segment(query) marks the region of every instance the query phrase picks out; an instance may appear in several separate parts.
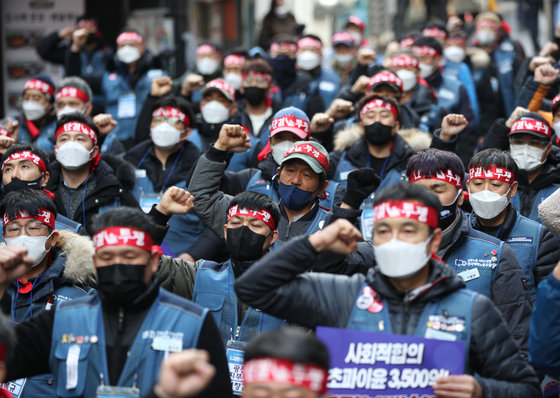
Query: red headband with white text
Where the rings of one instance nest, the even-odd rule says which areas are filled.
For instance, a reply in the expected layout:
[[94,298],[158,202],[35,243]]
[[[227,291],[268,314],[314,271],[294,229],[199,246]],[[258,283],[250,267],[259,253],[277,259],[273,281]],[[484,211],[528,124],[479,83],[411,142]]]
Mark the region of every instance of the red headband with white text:
[[64,87],[58,91],[55,97],[55,101],[57,101],[61,98],[66,97],[71,97],[76,98],[86,103],[89,102],[89,98],[87,94],[83,91],[75,87]]
[[55,140],[60,135],[66,132],[78,132],[84,134],[90,138],[94,145],[97,145],[97,136],[94,130],[88,126],[82,123],[78,122],[68,122],[56,129]]
[[398,120],[398,113],[397,108],[390,103],[379,98],[375,98],[365,104],[360,111],[360,119],[362,119],[365,114],[370,110],[376,108],[384,108],[390,111],[393,115],[396,120]]
[[501,181],[506,183],[511,184],[515,181],[514,174],[513,172],[507,169],[500,167],[493,166],[489,167],[483,166],[477,166],[469,169],[469,181],[476,179],[489,179]]
[[232,54],[227,56],[224,59],[224,66],[241,66],[245,63],[245,59],[242,55]]
[[409,177],[409,182],[413,183],[419,180],[426,179],[435,179],[452,184],[459,189],[462,189],[462,183],[463,177],[459,175],[454,173],[450,168],[445,171],[439,171],[434,175],[425,175],[422,171],[418,170],[413,171],[413,172]]
[[54,95],[54,87],[51,86],[47,83],[41,80],[37,79],[30,79],[25,82],[24,89],[24,91],[30,89],[32,89],[40,91],[46,94],[48,94],[52,96]]
[[160,107],[154,110],[152,114],[152,117],[158,116],[162,116],[170,118],[176,118],[180,120],[182,124],[186,127],[190,127],[190,120],[185,113],[183,113],[180,109],[172,107],[166,106],[168,107]]
[[419,63],[418,59],[414,57],[409,55],[403,54],[404,55],[399,55],[392,58],[391,61],[390,67],[392,68],[403,67],[409,67],[418,68]]
[[536,132],[549,138],[553,135],[553,130],[543,122],[535,119],[525,118],[526,119],[521,119],[514,122],[510,130],[510,134],[521,132]]
[[276,225],[272,216],[267,210],[263,209],[258,211],[250,209],[244,208],[240,208],[237,204],[229,208],[227,216],[227,223],[232,217],[241,216],[246,216],[257,219],[263,222],[273,230],[276,230]]
[[113,227],[109,227],[101,230],[92,236],[94,249],[97,250],[106,246],[133,246],[150,252],[153,248],[152,243],[152,237],[144,231],[130,227],[117,226]]
[[258,358],[247,361],[243,366],[243,373],[244,385],[248,385],[258,383],[280,383],[306,389],[321,395],[326,393],[327,389],[328,372],[324,369],[315,365],[292,362],[288,360],[272,358]]
[[47,171],[46,165],[42,159],[36,154],[29,151],[22,151],[18,152],[15,152],[8,157],[2,164],[2,171],[6,164],[10,162],[24,159],[29,161],[34,164],[38,167],[40,171],[45,172]]
[[144,42],[144,38],[139,34],[136,32],[131,31],[127,31],[122,33],[117,37],[116,42],[118,44],[120,44],[125,41],[131,41],[136,43],[141,44]]
[[14,220],[19,219],[34,219],[48,226],[54,230],[55,228],[55,215],[51,211],[44,209],[40,208],[36,216],[32,217],[27,211],[23,210],[18,211],[17,217],[9,218],[6,212],[3,216],[3,225],[4,227],[8,224]]
[[378,204],[374,208],[373,220],[374,224],[379,221],[388,218],[402,218],[411,219],[427,225],[433,228],[438,228],[439,214],[434,208],[418,203],[400,200],[401,201],[386,201]]
[[434,57],[440,57],[441,55],[436,49],[425,45],[421,45],[423,46],[413,46],[413,52],[418,54],[423,55]]

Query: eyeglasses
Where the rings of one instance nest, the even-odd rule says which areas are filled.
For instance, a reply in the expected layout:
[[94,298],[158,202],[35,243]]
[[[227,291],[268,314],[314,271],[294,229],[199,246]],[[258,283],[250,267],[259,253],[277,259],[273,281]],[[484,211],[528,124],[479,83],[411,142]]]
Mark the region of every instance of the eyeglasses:
[[23,230],[25,231],[26,235],[35,237],[44,235],[48,230],[46,225],[38,221],[32,221],[25,224],[20,221],[12,221],[5,226],[4,230],[6,237],[11,238],[20,236]]
[[522,145],[527,144],[530,146],[542,148],[548,145],[549,141],[543,140],[536,138],[532,138],[528,139],[519,137],[511,137],[510,136],[509,141],[511,145]]
[[255,84],[256,85],[267,85],[268,87],[269,82],[264,78],[257,76],[246,76],[244,80],[244,84],[251,85]]
[[152,119],[153,122],[158,123],[162,123],[166,122],[169,124],[174,125],[179,122],[181,122],[182,123],[180,119],[175,117],[169,117],[161,115],[159,116],[154,116]]

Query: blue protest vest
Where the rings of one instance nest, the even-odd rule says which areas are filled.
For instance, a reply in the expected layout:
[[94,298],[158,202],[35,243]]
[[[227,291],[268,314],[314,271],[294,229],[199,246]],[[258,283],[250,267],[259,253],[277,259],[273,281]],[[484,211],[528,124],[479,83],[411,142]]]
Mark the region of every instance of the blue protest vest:
[[454,109],[457,105],[460,98],[460,91],[461,83],[453,79],[446,76],[442,75],[442,82],[437,91],[437,105],[444,108],[448,110]]
[[[245,190],[255,192],[262,193],[270,197],[274,201],[278,203],[280,199],[277,192],[273,187],[273,183],[263,178],[261,169],[253,174]],[[334,206],[334,202],[336,191],[340,183],[330,180],[329,183],[325,191],[326,197],[319,202],[320,206],[327,209],[332,209]]]
[[[560,185],[552,185],[541,189],[538,191],[533,202],[530,213],[527,217],[532,220],[540,223],[542,222],[538,214],[538,208],[540,204],[560,187]],[[521,211],[521,206],[519,196],[519,191],[511,200],[512,203],[518,211]]]
[[[115,72],[105,72],[103,76],[102,85],[102,91],[105,96],[105,100],[106,112],[111,114],[118,123],[117,127],[113,130],[117,137],[122,141],[134,138],[137,117],[148,94],[150,92],[152,79],[149,76],[151,71],[149,71],[138,80],[134,89],[131,88],[128,81],[129,77]],[[134,94],[135,98],[135,111],[133,115],[129,117],[118,117],[119,100],[129,94]]]
[[107,136],[103,142],[103,143],[100,148],[101,155],[106,154],[110,154],[114,142],[117,137],[115,131],[111,131]]
[[[100,363],[104,376],[105,384],[109,384],[108,377],[104,327],[101,312],[101,302],[97,294],[58,304],[55,315],[52,336],[52,343],[49,362],[56,379],[56,397],[75,397],[96,398],[96,387],[101,384]],[[146,396],[158,379],[160,366],[167,352],[153,349],[154,337],[158,336],[181,340],[183,349],[196,347],[204,320],[207,315],[207,310],[185,299],[168,292],[160,288],[158,297],[154,302],[142,324],[131,348],[117,385],[125,387],[132,387],[134,375],[138,368],[138,382],[137,386],[140,390],[140,396]],[[76,339],[80,339],[77,369],[77,384],[75,388],[67,389],[67,373],[66,362],[70,348]]]
[[[80,51],[81,67],[81,76],[86,77],[100,75],[101,71],[105,70],[106,64],[106,59],[105,55],[104,50],[100,49],[93,52],[89,58],[86,51]],[[91,100],[92,103],[104,106],[104,96],[101,94],[94,94]]]
[[[469,347],[471,338],[472,312],[473,303],[476,293],[466,289],[460,289],[426,304],[417,324],[415,331],[414,336],[445,340],[456,340],[465,342],[465,373],[468,372]],[[383,300],[383,308],[380,312],[374,313],[359,307],[359,303],[362,297],[362,290],[369,285],[365,283],[360,289],[360,294],[356,299],[351,315],[346,328],[356,330],[391,334],[393,333],[387,301]],[[464,326],[462,331],[452,330],[442,330],[433,327],[432,322],[447,319],[452,319],[457,318],[464,322]]]
[[499,47],[495,49],[492,55],[496,64],[497,71],[500,90],[505,109],[506,115],[508,115],[512,113],[514,109],[515,98],[516,98],[514,91],[514,75],[513,66],[515,58],[515,53],[513,45],[509,40],[505,40]]
[[[197,241],[205,227],[200,220],[192,211],[186,214],[176,214],[170,217],[168,222],[169,228],[164,240],[163,239],[164,253],[176,257],[185,252],[191,247],[193,243]],[[152,195],[156,193],[152,183],[146,175],[140,176],[137,174],[136,179],[136,183],[132,193],[143,208],[142,199],[143,195]],[[173,185],[180,188],[187,189],[186,181],[182,181]],[[172,253],[168,252],[167,247]],[[166,190],[168,187],[164,187]]]
[[238,341],[247,342],[253,337],[263,332],[276,330],[288,325],[285,321],[266,314],[251,307],[247,308],[245,315],[238,330],[238,301],[233,287],[235,280],[231,260],[224,263],[218,263],[204,260],[197,271],[193,293],[193,301],[202,306],[207,308],[214,318],[219,328],[224,345],[231,339]]
[[476,124],[478,124],[480,113],[476,90],[473,79],[472,74],[468,66],[464,62],[458,63],[447,60],[444,67],[444,75],[448,77],[456,80],[463,84],[468,94],[471,103],[472,109],[475,115],[476,119]]
[[319,76],[310,86],[310,92],[313,92],[318,89],[320,95],[323,101],[325,109],[327,109],[335,98],[339,91],[340,87],[340,78],[336,72],[329,68],[321,67],[321,72]]
[[[348,175],[351,172],[359,168],[349,161],[345,153],[344,152],[340,159],[334,174],[333,182],[334,180],[346,188]],[[393,168],[386,172],[382,169],[381,182],[379,186],[376,191],[383,189],[385,187],[394,185],[398,183],[402,180],[402,173],[397,170]]]
[[468,289],[475,291],[492,299],[492,286],[496,273],[496,269],[500,261],[503,247],[503,242],[486,234],[476,230],[469,224],[469,231],[460,244],[456,244],[454,248],[446,253],[443,259],[448,265],[454,269],[459,276],[463,278]]
[[49,153],[53,152],[55,137],[56,119],[44,127],[40,132],[37,138],[33,141],[30,133],[28,129],[26,119],[20,114],[19,121],[19,125],[20,127],[18,139],[20,143],[28,143],[33,144]]
[[533,302],[536,300],[536,284],[534,276],[534,272],[537,261],[538,251],[540,244],[542,225],[517,213],[517,217],[513,227],[505,242],[511,246],[514,251],[519,263],[523,270]]

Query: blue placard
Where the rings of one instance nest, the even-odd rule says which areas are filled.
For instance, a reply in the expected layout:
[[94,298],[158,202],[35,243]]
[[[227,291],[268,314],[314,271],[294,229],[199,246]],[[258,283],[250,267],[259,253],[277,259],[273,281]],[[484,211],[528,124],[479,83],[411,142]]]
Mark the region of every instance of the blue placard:
[[465,346],[463,341],[447,341],[409,336],[367,332],[344,329],[318,327],[317,336],[328,346],[331,363],[328,381],[329,396],[348,396],[365,398],[400,397],[404,398],[408,397],[433,396],[433,386],[437,378],[450,375],[459,375],[464,374]]

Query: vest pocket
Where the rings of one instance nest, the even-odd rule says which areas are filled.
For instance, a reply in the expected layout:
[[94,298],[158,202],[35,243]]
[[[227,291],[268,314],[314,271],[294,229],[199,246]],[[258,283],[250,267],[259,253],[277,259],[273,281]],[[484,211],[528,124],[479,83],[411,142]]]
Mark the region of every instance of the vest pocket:
[[74,344],[62,343],[58,343],[54,350],[55,364],[53,371],[56,376],[56,392],[58,397],[76,397],[84,395],[85,390],[88,366],[88,355],[92,345],[91,343],[85,344],[77,344],[80,348],[77,363],[77,383],[74,388],[67,389],[68,376],[72,374],[72,370],[67,369],[67,361],[70,347]]
[[225,295],[216,294],[205,292],[198,292],[194,301],[198,304],[202,306],[207,308],[213,316],[218,326],[221,322],[220,315],[225,302]]

